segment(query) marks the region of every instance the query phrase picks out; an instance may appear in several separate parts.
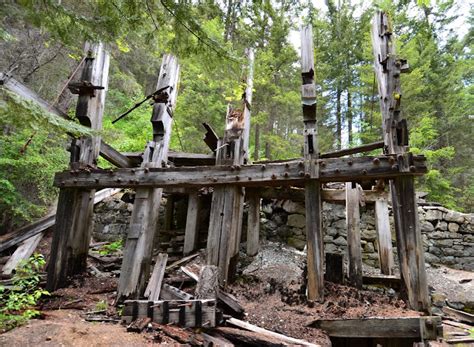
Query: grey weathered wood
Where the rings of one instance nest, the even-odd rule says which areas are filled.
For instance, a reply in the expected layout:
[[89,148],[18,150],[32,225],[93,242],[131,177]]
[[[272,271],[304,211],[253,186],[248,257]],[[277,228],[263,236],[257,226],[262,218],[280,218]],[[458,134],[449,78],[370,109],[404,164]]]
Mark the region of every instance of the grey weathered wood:
[[335,158],[359,153],[368,152],[377,149],[383,148],[384,146],[384,141],[379,141],[377,142],[371,143],[351,148],[341,150],[332,152],[324,153],[319,156],[321,158]]
[[[402,119],[400,106],[401,100],[400,74],[406,70],[407,63],[396,56],[394,43],[392,41],[392,27],[389,16],[383,12],[377,12],[374,16],[372,27],[372,40],[375,64],[375,70],[377,78],[382,116],[385,152],[391,154],[397,154],[397,165],[401,171],[410,171],[412,165],[409,154],[405,154],[408,145],[406,120]],[[427,311],[431,310],[427,284],[421,233],[418,217],[413,176],[400,176],[390,180],[390,187],[397,240],[397,246],[400,265],[401,275],[406,287],[410,308]]]
[[162,285],[162,289],[160,293],[160,299],[163,300],[189,300],[193,299],[193,296],[175,287],[165,283]]
[[218,275],[218,267],[211,265],[206,265],[201,268],[195,291],[195,299],[217,299],[219,290]]
[[[129,323],[138,318],[152,318],[152,321],[161,324],[175,324],[184,327],[206,327],[210,328],[216,326],[216,305],[215,300],[162,300],[158,301],[138,300],[125,300],[122,316],[122,320]],[[184,310],[182,317],[185,319],[180,320],[180,310]],[[196,309],[199,304],[200,310]]]
[[371,274],[373,275],[364,275],[363,278],[363,284],[370,285],[380,285],[384,286],[398,290],[401,286],[401,280],[399,277],[392,275],[375,275]]
[[218,327],[214,329],[213,328],[213,332],[217,332],[220,336],[224,336],[225,338],[230,340],[234,342],[237,346],[250,346],[267,347],[271,347],[286,346],[287,344],[283,341],[277,338],[264,334],[236,328],[226,327]]
[[474,324],[474,314],[458,310],[448,307],[443,307],[443,312],[453,319],[463,322],[471,324]]
[[349,280],[352,285],[358,288],[362,288],[362,261],[361,242],[360,229],[359,188],[354,184],[349,181],[346,185],[346,219],[347,233],[348,251],[349,273]]
[[378,252],[381,271],[383,275],[392,275],[392,270],[394,265],[393,260],[392,241],[391,234],[389,217],[388,204],[387,200],[383,199],[377,199],[375,202],[375,225],[377,233]]
[[222,336],[213,332],[213,335],[211,335],[204,333],[199,334],[203,337],[204,341],[204,346],[207,347],[215,346],[224,347],[233,347],[234,345],[232,342],[226,339]]
[[[87,171],[71,172],[67,171],[56,173],[54,185],[63,188],[69,187],[106,188],[110,187],[125,188],[148,187],[180,187],[199,188],[205,186],[220,186],[224,185],[249,186],[276,186],[302,184],[317,178],[305,177],[304,166],[304,159],[286,163],[261,164],[249,165],[223,165],[194,167],[134,169],[98,170],[94,169]],[[376,178],[393,178],[399,176],[405,176],[420,175],[426,172],[425,157],[421,156],[413,156],[413,163],[414,173],[401,170],[392,156],[377,157],[377,164],[373,163],[373,157],[344,158],[327,159],[319,161],[319,182],[342,182],[356,180],[368,180]]]
[[250,193],[248,196],[248,212],[247,235],[247,256],[253,256],[257,255],[259,248],[260,219],[260,197],[254,193]]
[[[56,226],[53,238],[50,262],[48,268],[48,277],[47,286],[48,290],[54,290],[66,284],[67,277],[85,271],[89,244],[91,235],[93,207],[94,203],[95,189],[61,189],[59,195],[58,210],[56,214]],[[86,83],[103,87],[102,91],[97,89],[94,96],[83,94],[79,95],[76,111],[76,116],[82,124],[90,127],[94,130],[100,130],[102,126],[102,120],[105,102],[106,91],[108,86],[109,55],[102,43],[94,44],[87,43],[85,49],[87,57],[84,63],[81,80]],[[99,153],[100,138],[97,134],[90,137],[83,137],[73,140],[72,147],[77,149],[71,151],[71,169],[95,167]]]
[[441,323],[441,317],[433,316],[425,317],[374,318],[352,319],[317,320],[310,324],[311,327],[325,330],[329,336],[333,337],[362,338],[418,338],[436,340],[437,336],[437,328]]
[[188,207],[186,220],[185,237],[183,251],[184,255],[187,255],[196,250],[197,246],[198,237],[199,231],[200,203],[199,191],[195,191],[189,194],[188,203]]
[[251,110],[250,109],[252,103],[253,87],[254,56],[254,52],[252,48],[247,50],[247,57],[248,61],[247,70],[247,76],[245,93],[244,100],[244,108],[243,112],[244,122],[244,127],[242,136],[243,142],[242,146],[245,152],[244,155],[244,162],[248,161],[249,157],[248,150],[249,145],[250,129]]
[[265,329],[249,323],[244,321],[233,318],[229,318],[226,322],[231,325],[239,327],[239,328],[269,336],[279,339],[286,344],[304,346],[310,346],[315,347],[320,345],[313,344],[301,339],[297,339]]
[[312,27],[309,25],[302,28],[301,33],[301,56],[302,86],[302,99],[304,130],[304,171],[299,170],[305,177],[315,179],[305,183],[306,234],[307,238],[307,292],[308,300],[313,301],[322,301],[324,300],[323,239],[321,210],[322,212],[321,191],[321,187],[319,179],[322,176],[319,170],[320,165],[317,160],[319,151],[318,142],[318,135],[316,117],[316,91],[314,81],[314,53],[313,44]]
[[[130,222],[130,226],[124,251],[124,255],[118,289],[118,300],[120,301],[126,298],[138,298],[143,292],[149,276],[154,237],[157,230],[157,226],[162,193],[162,188],[138,188],[136,192],[135,201]],[[179,67],[176,57],[164,54],[156,88],[170,87],[165,91],[166,101],[154,104],[151,120],[153,131],[153,140],[147,144],[143,157],[142,168],[145,172],[152,168],[161,167],[166,163],[172,126],[172,111],[175,107],[177,87],[179,76]]]
[[157,257],[156,261],[151,278],[150,279],[144,293],[144,297],[148,298],[150,300],[154,301],[159,300],[160,296],[161,289],[166,267],[167,260],[169,255],[165,253],[160,253]]
[[105,159],[114,165],[120,168],[130,168],[135,166],[134,161],[121,153],[103,141],[101,141],[100,150],[100,155]]
[[43,236],[43,233],[39,233],[22,242],[12,255],[5,265],[3,266],[2,271],[2,275],[10,275],[22,261],[27,260],[33,253]]

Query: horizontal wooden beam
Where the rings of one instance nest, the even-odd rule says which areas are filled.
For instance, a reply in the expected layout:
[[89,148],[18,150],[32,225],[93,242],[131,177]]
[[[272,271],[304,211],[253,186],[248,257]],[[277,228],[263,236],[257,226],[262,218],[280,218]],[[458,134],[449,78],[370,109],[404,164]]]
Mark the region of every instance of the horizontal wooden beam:
[[383,148],[384,146],[384,141],[377,141],[379,142],[375,142],[367,144],[366,144],[356,147],[340,150],[332,152],[324,153],[320,155],[320,158],[335,158],[342,157],[348,155],[356,154],[360,153],[367,152],[377,149]]
[[[204,166],[208,165],[211,166],[215,164],[216,159],[214,154],[188,153],[184,152],[168,151],[168,160],[176,166]],[[121,153],[129,159],[133,161],[135,167],[139,167],[142,161],[143,152],[129,152],[125,153]]]
[[[299,202],[304,202],[304,188],[286,187],[281,188],[277,187],[263,187],[252,189],[260,198],[267,199],[289,200]],[[345,189],[322,189],[322,200],[329,202],[345,202]],[[363,201],[367,203],[373,203],[377,200],[382,199],[389,199],[389,195],[387,191],[364,190],[362,194]]]
[[[57,173],[53,185],[63,188],[68,187],[95,189],[110,187],[124,188],[147,187],[196,187],[225,185],[229,184],[243,186],[275,186],[303,184],[310,179],[305,171],[305,163],[302,159],[294,162],[254,165],[230,166],[211,166],[167,168],[144,168],[111,170],[93,169],[74,170]],[[392,178],[407,175],[421,175],[427,172],[424,156],[410,156],[410,170],[400,170],[397,164],[397,158],[393,156],[380,156],[376,157],[340,158],[318,160],[319,174],[316,178],[323,182],[339,182],[365,180],[377,178]],[[399,156],[398,160],[405,160],[407,155]]]
[[345,319],[323,320],[317,320],[311,323],[310,326],[316,328],[324,330],[332,337],[359,338],[417,338],[431,340],[436,340],[438,333],[438,328],[441,324],[441,317],[435,316],[428,316],[424,317],[411,317],[381,318]]
[[101,141],[100,152],[100,156],[102,157],[114,165],[120,168],[130,168],[136,166],[136,161],[132,159],[121,153],[111,146],[103,141]]

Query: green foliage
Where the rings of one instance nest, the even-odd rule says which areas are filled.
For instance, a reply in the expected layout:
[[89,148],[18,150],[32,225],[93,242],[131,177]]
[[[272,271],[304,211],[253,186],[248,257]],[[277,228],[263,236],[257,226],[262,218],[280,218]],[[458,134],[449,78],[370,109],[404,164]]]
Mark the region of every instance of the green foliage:
[[122,240],[118,240],[109,244],[103,245],[99,250],[99,254],[102,255],[109,255],[114,253],[122,249],[123,247],[123,242]]
[[44,267],[45,263],[44,257],[40,254],[35,254],[27,260],[21,263],[17,268],[12,280],[13,287],[8,289],[4,287],[0,286],[0,332],[4,332],[24,323],[30,319],[39,315],[39,311],[35,307],[42,296],[50,294],[39,287],[40,279],[39,272]]
[[108,309],[108,305],[106,301],[104,300],[102,300],[98,302],[97,303],[95,307],[95,310],[98,311],[104,311]]

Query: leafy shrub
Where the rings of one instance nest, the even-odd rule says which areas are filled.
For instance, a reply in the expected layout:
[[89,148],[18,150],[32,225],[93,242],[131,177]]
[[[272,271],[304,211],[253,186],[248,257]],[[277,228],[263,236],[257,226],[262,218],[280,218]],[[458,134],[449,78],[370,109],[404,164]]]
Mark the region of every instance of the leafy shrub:
[[103,246],[99,249],[99,254],[102,255],[108,255],[116,252],[122,249],[123,247],[123,242],[122,240],[118,240],[109,244],[107,244]]

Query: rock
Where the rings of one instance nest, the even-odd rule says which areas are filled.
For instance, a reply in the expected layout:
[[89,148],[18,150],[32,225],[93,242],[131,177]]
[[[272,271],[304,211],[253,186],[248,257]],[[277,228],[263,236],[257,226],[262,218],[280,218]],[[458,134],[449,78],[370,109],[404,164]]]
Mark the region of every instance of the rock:
[[433,304],[434,305],[438,307],[444,307],[446,304],[446,297],[445,295],[441,293],[436,292],[431,295],[431,300]]
[[346,230],[347,226],[346,225],[346,220],[344,219],[340,219],[332,223],[332,227],[336,228],[337,229]]
[[272,220],[279,226],[283,225],[287,223],[287,215],[283,213],[275,213],[274,215],[273,213]]
[[459,229],[460,228],[458,224],[454,223],[449,223],[448,226],[448,230],[451,232],[457,232]]
[[368,241],[364,247],[364,252],[371,253],[373,253],[375,251],[373,243],[369,242]]
[[429,246],[429,254],[433,254],[437,256],[443,255],[442,254],[441,249],[436,247],[431,246],[430,248]]
[[427,221],[423,221],[421,224],[421,231],[424,232],[429,232],[434,231],[434,227],[433,224]]
[[347,244],[347,242],[345,238],[341,236],[340,236],[334,240],[334,244],[342,246],[346,246]]
[[329,227],[325,228],[325,231],[327,235],[329,235],[333,236],[337,235],[338,231],[336,228],[332,227]]
[[333,253],[337,251],[338,249],[338,248],[335,244],[331,243],[326,243],[324,247],[325,248],[325,252],[328,253]]
[[287,240],[288,245],[293,247],[299,250],[303,250],[306,244],[306,242],[297,238],[291,237]]
[[442,212],[436,209],[431,209],[426,211],[425,219],[429,221],[433,221],[442,219]]
[[273,213],[273,209],[271,204],[267,204],[262,206],[262,210],[265,214],[270,215]]
[[375,241],[377,237],[377,234],[375,230],[369,229],[365,229],[367,230],[362,230],[361,235],[361,239],[363,239],[367,241]]
[[306,224],[306,219],[304,215],[298,214],[292,214],[288,216],[288,220],[287,225],[292,227],[301,228],[305,228]]
[[284,210],[289,214],[300,214],[304,215],[305,213],[305,207],[303,203],[294,202],[289,200],[285,200],[282,206],[283,210]]
[[425,261],[426,263],[430,263],[435,264],[440,262],[440,259],[435,255],[431,253],[425,253]]
[[465,304],[461,302],[454,302],[447,300],[446,302],[448,306],[454,309],[459,310],[463,310],[465,308]]
[[463,223],[465,219],[463,214],[462,214],[459,212],[453,211],[449,211],[444,218],[446,221],[450,222]]
[[442,240],[436,240],[434,243],[435,245],[443,247],[449,247],[453,246],[453,242],[452,240],[444,239]]
[[333,242],[333,238],[331,236],[327,235],[323,237],[323,242],[325,243],[329,243]]
[[447,226],[447,222],[443,221],[439,221],[436,225],[435,229],[437,230],[441,230],[444,231],[448,230]]

